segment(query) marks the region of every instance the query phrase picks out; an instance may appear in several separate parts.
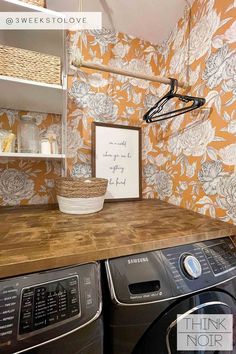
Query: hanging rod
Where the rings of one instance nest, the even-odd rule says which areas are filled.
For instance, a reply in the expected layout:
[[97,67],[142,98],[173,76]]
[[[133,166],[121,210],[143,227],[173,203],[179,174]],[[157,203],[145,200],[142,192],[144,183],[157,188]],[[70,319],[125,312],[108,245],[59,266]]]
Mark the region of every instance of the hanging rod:
[[[171,85],[171,81],[170,79],[165,77],[148,75],[140,73],[112,67],[110,67],[106,65],[89,62],[87,62],[81,59],[75,59],[72,61],[72,65],[77,68],[82,68],[80,67],[111,73],[124,76],[132,77],[134,78],[146,80],[154,82],[162,83],[167,85]],[[186,88],[189,86],[185,84],[180,82],[178,84],[179,87]]]

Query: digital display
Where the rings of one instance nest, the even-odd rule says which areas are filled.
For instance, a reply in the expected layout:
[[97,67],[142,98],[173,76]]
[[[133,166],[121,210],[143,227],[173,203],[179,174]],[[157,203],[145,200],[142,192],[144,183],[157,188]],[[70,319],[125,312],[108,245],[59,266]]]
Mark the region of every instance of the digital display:
[[80,311],[79,296],[79,291],[78,276],[74,276],[72,277],[58,280],[23,289],[22,291],[21,300],[19,334],[21,335],[38,330],[40,329],[79,315]]

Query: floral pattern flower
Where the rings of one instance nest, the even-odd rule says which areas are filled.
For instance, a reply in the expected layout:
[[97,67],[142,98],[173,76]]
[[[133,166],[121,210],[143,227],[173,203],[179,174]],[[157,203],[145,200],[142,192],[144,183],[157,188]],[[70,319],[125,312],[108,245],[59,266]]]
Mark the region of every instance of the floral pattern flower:
[[34,182],[28,178],[27,173],[19,171],[15,169],[8,169],[4,170],[0,169],[0,196],[5,204],[13,205],[20,204],[21,201],[25,199],[29,199],[33,196],[34,192]]
[[204,55],[206,54],[211,47],[211,41],[214,34],[218,28],[220,23],[220,17],[218,13],[214,9],[210,9],[210,11],[203,16],[195,25],[192,29],[190,33],[189,42],[189,64],[192,64],[196,60],[200,59]]
[[175,156],[179,156],[182,152],[182,147],[181,136],[177,135],[178,136],[173,136],[169,138],[168,143],[167,150]]
[[156,96],[152,94],[147,94],[149,95],[146,95],[145,99],[144,104],[146,108],[146,109],[150,109],[157,101],[158,100]]
[[[98,73],[94,73],[90,75],[89,74],[89,79],[88,77],[89,83],[92,87],[99,88],[106,86],[108,84],[108,80],[105,79],[102,74]],[[87,93],[85,93],[86,95],[89,91],[89,88],[87,92]]]
[[106,47],[110,44],[114,44],[117,43],[118,40],[118,36],[117,32],[104,28],[100,29],[102,30],[92,30],[88,31],[89,34],[93,36],[93,44],[97,44],[100,46]]
[[236,175],[231,175],[233,176],[227,176],[221,179],[219,186],[219,197],[217,200],[221,208],[225,209],[228,216],[235,222],[236,222]]
[[[149,75],[153,75],[152,68],[150,64],[149,64],[144,60],[136,58],[130,60],[126,68],[128,68],[126,69],[133,72],[137,72]],[[148,88],[150,84],[147,80],[143,80],[134,78],[131,78],[130,81],[131,84],[140,88],[146,89]]]
[[119,42],[113,47],[112,51],[116,58],[117,57],[124,58],[128,53],[130,49],[128,44],[124,44],[121,42]]
[[223,162],[227,165],[231,166],[235,166],[236,164],[236,144],[231,144],[227,146],[226,147],[219,150],[219,154]]
[[182,135],[181,138],[181,143],[182,149],[184,154],[188,156],[202,156],[206,151],[208,144],[212,142],[214,138],[215,134],[215,130],[212,126],[210,121],[206,121],[201,124],[199,124],[194,127],[190,129],[186,129]]
[[92,175],[92,170],[91,165],[85,164],[75,164],[73,167],[73,169],[71,175],[73,177],[91,177]]
[[71,99],[75,100],[75,101],[78,106],[83,108],[87,107],[90,95],[90,85],[87,83],[82,81],[76,80],[74,80],[71,88],[69,89],[68,94]]
[[187,62],[187,55],[188,47],[187,45],[184,47],[178,48],[178,49],[173,56],[170,62],[170,73],[173,74],[177,73],[180,74],[185,70],[186,60]]
[[147,164],[144,168],[143,174],[147,184],[152,186],[155,185],[156,185],[157,179],[157,174],[156,167],[152,164]]
[[83,138],[81,136],[79,130],[72,126],[68,126],[67,129],[67,154],[68,158],[73,158],[75,157],[77,153],[77,149],[83,148],[84,146]]
[[117,118],[118,110],[118,106],[113,102],[112,98],[104,93],[100,93],[96,94],[90,95],[90,98],[88,102],[88,106],[90,110],[90,116],[93,116],[96,121],[106,122],[111,121],[109,122],[114,122]]
[[164,199],[171,196],[173,187],[173,182],[171,177],[166,171],[162,170],[160,171],[158,171],[156,175],[156,181],[157,185],[156,187],[158,195],[158,196],[160,199]]
[[168,150],[172,153],[177,156],[182,153],[188,156],[201,156],[206,152],[208,144],[212,142],[214,138],[215,134],[215,130],[212,126],[210,121],[206,121],[193,127],[188,128],[180,135],[174,136],[169,139],[168,144]]
[[155,159],[155,164],[159,167],[163,165],[168,161],[168,157],[161,153],[162,154],[157,155]]
[[218,190],[219,184],[224,174],[222,170],[222,162],[220,161],[209,161],[202,164],[202,169],[199,171],[198,176],[199,180],[202,184],[204,192],[208,195],[214,195],[218,193]]
[[224,79],[223,89],[227,92],[234,91],[236,88],[236,57],[234,52],[230,52],[228,46],[224,44],[224,46],[217,50],[217,52],[212,54],[209,58],[206,63],[206,67],[203,73],[203,79],[207,81],[207,85],[210,89],[217,87]]
[[186,167],[186,176],[189,178],[195,177],[194,176],[196,172],[196,162],[192,164],[188,163]]

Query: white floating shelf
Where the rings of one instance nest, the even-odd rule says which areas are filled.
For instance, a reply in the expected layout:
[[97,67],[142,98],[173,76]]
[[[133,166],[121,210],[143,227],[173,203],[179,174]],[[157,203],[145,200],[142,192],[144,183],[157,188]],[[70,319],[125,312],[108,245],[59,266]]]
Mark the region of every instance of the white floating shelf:
[[49,113],[62,114],[63,108],[63,94],[66,94],[66,90],[60,85],[49,84],[28,80],[20,79],[13,77],[4,76],[0,76],[0,108],[3,108],[20,110],[36,112]]
[[[63,30],[40,30],[0,30],[0,44],[8,46],[17,47],[53,55],[61,57],[63,60],[64,52],[64,46],[65,34]],[[0,12],[35,12],[44,13],[55,16],[59,16],[59,13],[45,8],[26,3],[22,1],[16,0],[0,0]]]
[[1,0],[0,3],[0,11],[3,12],[40,12],[56,16],[58,16],[58,12],[42,7],[38,6],[28,3],[24,2],[20,0]]
[[66,157],[65,154],[45,154],[37,153],[39,154],[27,153],[0,153],[0,159],[5,158],[9,158],[16,159],[14,158],[21,159],[31,159],[36,160],[34,159],[47,160],[60,160],[65,158]]

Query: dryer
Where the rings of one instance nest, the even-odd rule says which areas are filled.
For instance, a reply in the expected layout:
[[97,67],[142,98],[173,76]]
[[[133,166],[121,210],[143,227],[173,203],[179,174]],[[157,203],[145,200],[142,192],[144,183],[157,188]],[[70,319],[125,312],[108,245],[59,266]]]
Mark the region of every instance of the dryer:
[[[108,354],[170,354],[181,353],[177,348],[177,315],[185,316],[191,314],[236,314],[236,247],[230,238],[219,239],[202,242],[118,258],[106,261],[105,267],[108,281],[110,302],[109,306],[108,329],[110,341]],[[236,352],[235,343],[234,344],[234,353]]]
[[103,321],[101,316],[102,306],[100,279],[100,265],[97,263],[88,263],[88,264],[36,273],[7,279],[0,280],[0,353],[9,354],[17,353],[36,354],[103,354]]

